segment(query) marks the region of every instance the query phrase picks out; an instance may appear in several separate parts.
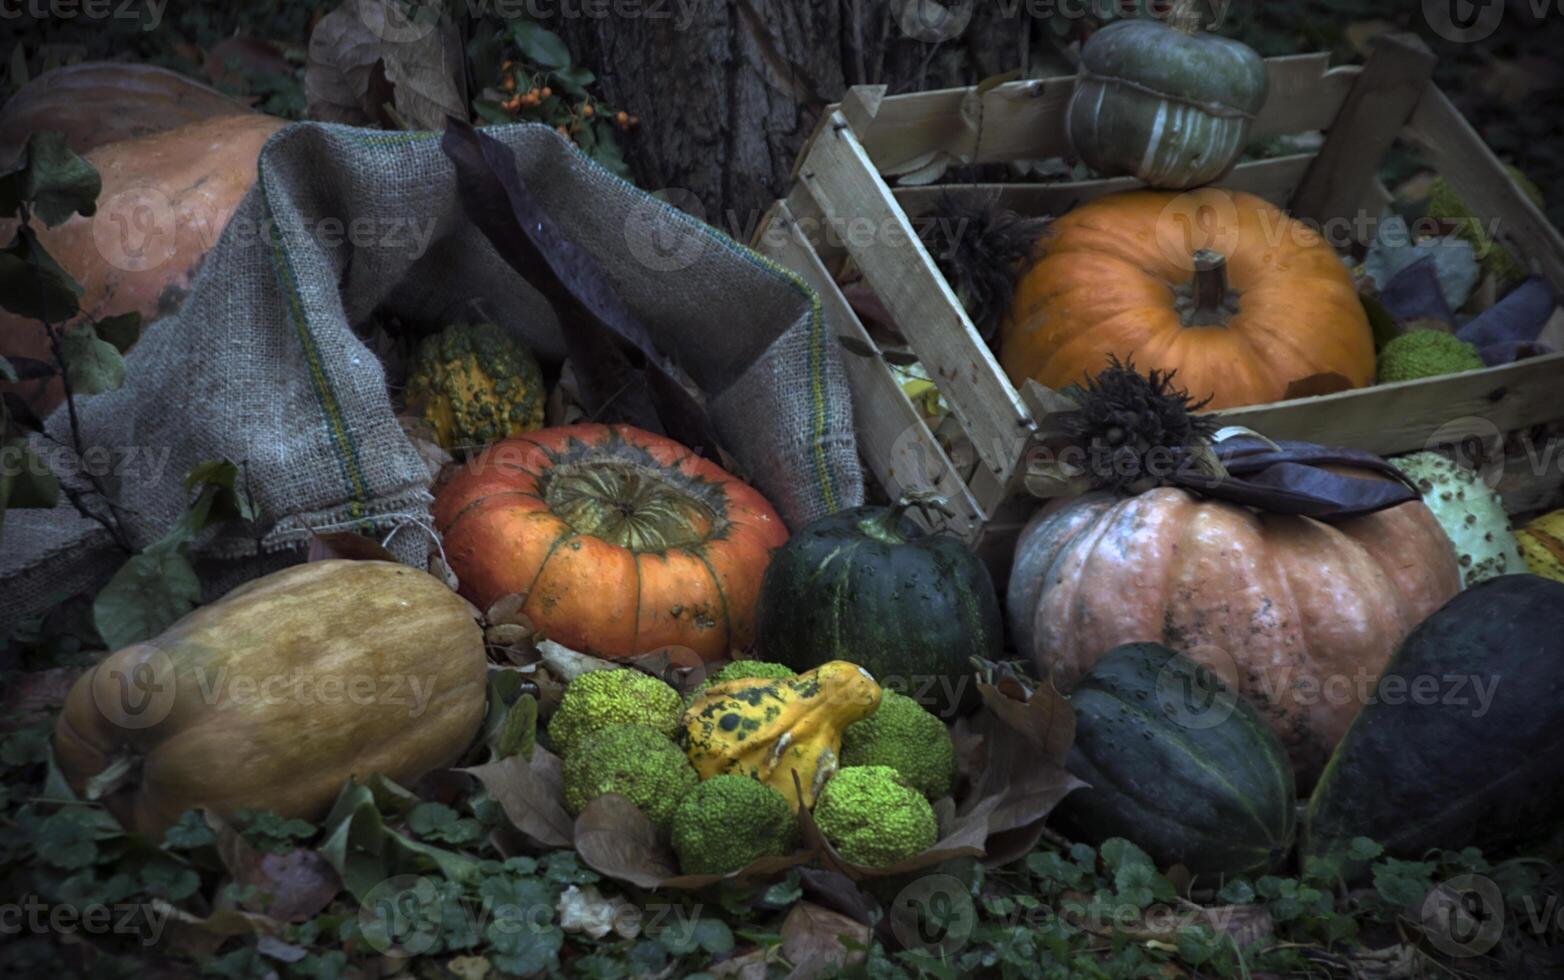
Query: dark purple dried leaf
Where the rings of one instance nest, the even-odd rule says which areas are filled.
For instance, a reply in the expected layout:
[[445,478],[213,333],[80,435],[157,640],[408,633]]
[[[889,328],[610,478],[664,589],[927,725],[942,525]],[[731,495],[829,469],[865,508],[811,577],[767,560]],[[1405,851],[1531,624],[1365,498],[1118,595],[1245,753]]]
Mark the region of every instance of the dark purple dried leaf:
[[441,146],[456,168],[463,209],[505,260],[548,300],[559,318],[584,403],[598,421],[617,420],[667,435],[705,453],[714,453],[716,441],[703,405],[678,380],[680,371],[657,347],[647,329],[614,291],[611,277],[592,254],[572,240],[525,185],[511,149],[459,119],[450,118]]

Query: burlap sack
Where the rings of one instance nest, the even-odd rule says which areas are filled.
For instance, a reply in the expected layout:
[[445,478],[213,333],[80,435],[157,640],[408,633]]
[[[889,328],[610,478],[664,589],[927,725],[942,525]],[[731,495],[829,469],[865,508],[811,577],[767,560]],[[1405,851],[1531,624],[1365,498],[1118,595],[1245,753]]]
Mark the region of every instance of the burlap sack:
[[[395,420],[382,365],[354,330],[376,311],[417,321],[469,314],[473,301],[549,360],[564,353],[557,322],[543,299],[508,266],[462,213],[453,172],[436,133],[392,133],[321,124],[296,124],[273,136],[259,159],[259,179],[207,258],[181,311],[149,328],[127,357],[127,383],[119,391],[78,399],[87,460],[36,439],[35,444],[57,471],[92,465],[116,502],[138,547],[157,539],[187,505],[183,476],[199,462],[223,457],[245,465],[248,486],[272,527],[261,540],[210,532],[194,548],[209,595],[299,558],[312,530],[362,529],[381,535],[404,560],[422,565],[430,542],[426,468]],[[483,130],[513,148],[521,174],[549,214],[603,264],[620,296],[675,359],[698,351],[711,415],[721,442],[792,527],[863,499],[846,380],[812,292],[795,275],[597,167],[546,126],[516,125]],[[0,532],[0,628],[104,583],[125,558],[100,526],[81,519],[64,499],[54,511],[10,511]],[[63,408],[47,422],[54,441],[70,442]]]

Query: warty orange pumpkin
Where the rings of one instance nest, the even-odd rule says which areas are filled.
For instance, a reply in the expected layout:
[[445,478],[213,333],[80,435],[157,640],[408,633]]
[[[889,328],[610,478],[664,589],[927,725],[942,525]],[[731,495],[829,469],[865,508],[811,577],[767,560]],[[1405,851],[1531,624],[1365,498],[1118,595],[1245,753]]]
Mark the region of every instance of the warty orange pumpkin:
[[1080,383],[1107,367],[1111,357],[1134,361],[1141,370],[1177,371],[1180,384],[1210,409],[1280,401],[1291,383],[1318,374],[1337,374],[1352,388],[1370,384],[1376,371],[1372,334],[1352,279],[1336,252],[1317,234],[1259,197],[1216,187],[1187,192],[1131,191],[1104,196],[1072,210],[1052,222],[1039,243],[1037,261],[1020,276],[1010,312],[1001,326],[1000,361],[1017,386],[1029,377],[1055,390]]
[[703,659],[718,659],[752,642],[757,595],[772,552],[787,540],[787,529],[769,503],[751,487],[673,440],[625,425],[584,424],[539,430],[496,443],[464,465],[438,493],[433,512],[448,564],[459,579],[461,592],[482,609],[510,593],[524,596],[522,612],[548,636],[572,649],[621,658],[669,646],[687,647]]

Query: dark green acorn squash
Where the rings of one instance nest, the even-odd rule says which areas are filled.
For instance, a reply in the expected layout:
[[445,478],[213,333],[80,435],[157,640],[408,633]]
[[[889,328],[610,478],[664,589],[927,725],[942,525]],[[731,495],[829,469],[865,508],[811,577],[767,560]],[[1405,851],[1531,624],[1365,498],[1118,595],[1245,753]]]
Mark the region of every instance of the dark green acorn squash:
[[867,506],[829,515],[808,525],[775,552],[763,579],[757,611],[757,643],[761,659],[779,662],[801,673],[836,659],[864,666],[882,686],[914,698],[935,715],[945,718],[978,702],[971,661],[974,656],[996,661],[1001,656],[1002,619],[995,588],[983,563],[963,544],[950,536],[923,534],[904,513],[912,506],[937,506],[929,501],[904,501],[893,507]]
[[1304,862],[1322,874],[1334,869],[1352,877],[1359,870],[1344,858],[1349,842],[1360,835],[1381,843],[1392,856],[1416,858],[1431,848],[1499,848],[1558,827],[1564,820],[1564,756],[1559,743],[1564,730],[1564,584],[1529,574],[1498,576],[1463,590],[1414,629],[1386,667],[1373,694],[1330,758],[1308,806],[1302,852]]
[[1240,874],[1275,869],[1289,853],[1295,832],[1296,800],[1293,770],[1285,751],[1263,716],[1208,669],[1158,643],[1135,643],[1118,646],[1104,654],[1074,688],[1071,699],[1076,715],[1076,733],[1066,769],[1090,785],[1067,796],[1055,813],[1062,827],[1074,838],[1096,845],[1111,837],[1127,838],[1149,853],[1161,868],[1181,863],[1196,874]]

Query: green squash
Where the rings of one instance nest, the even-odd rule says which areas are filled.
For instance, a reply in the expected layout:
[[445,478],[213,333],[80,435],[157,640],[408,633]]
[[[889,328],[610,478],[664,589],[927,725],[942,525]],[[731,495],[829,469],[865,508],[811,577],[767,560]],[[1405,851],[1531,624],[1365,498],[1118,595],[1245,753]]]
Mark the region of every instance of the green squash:
[[1065,768],[1090,785],[1067,796],[1056,811],[1056,819],[1071,837],[1096,845],[1111,837],[1127,838],[1149,853],[1161,868],[1180,863],[1196,874],[1244,874],[1276,869],[1290,852],[1295,831],[1296,794],[1292,765],[1264,717],[1209,670],[1169,648],[1152,642],[1120,645],[1104,654],[1072,691],[1077,733]]
[[1557,828],[1564,820],[1564,752],[1559,751],[1560,732],[1564,732],[1564,584],[1528,574],[1493,577],[1462,591],[1412,631],[1383,672],[1371,702],[1361,711],[1332,755],[1308,805],[1301,851],[1306,867],[1353,876],[1361,870],[1345,858],[1350,842],[1358,836],[1374,839],[1395,857],[1418,858],[1431,848],[1499,848]]
[[893,507],[866,506],[826,516],[803,528],[775,552],[762,582],[757,612],[757,641],[760,658],[803,672],[836,659],[864,666],[883,687],[912,697],[942,719],[977,703],[971,658],[1000,659],[1003,620],[994,586],[985,566],[963,543],[949,536],[923,534],[904,513],[914,503],[905,501]]
[[1247,141],[1250,124],[1265,102],[1268,83],[1264,59],[1241,42],[1196,31],[1198,14],[1181,18],[1175,9],[1175,27],[1156,19],[1129,19],[1114,22],[1095,32],[1082,47],[1078,80],[1067,109],[1066,130],[1075,154],[1103,176],[1133,175],[1156,189],[1187,189],[1215,181],[1236,162]]

